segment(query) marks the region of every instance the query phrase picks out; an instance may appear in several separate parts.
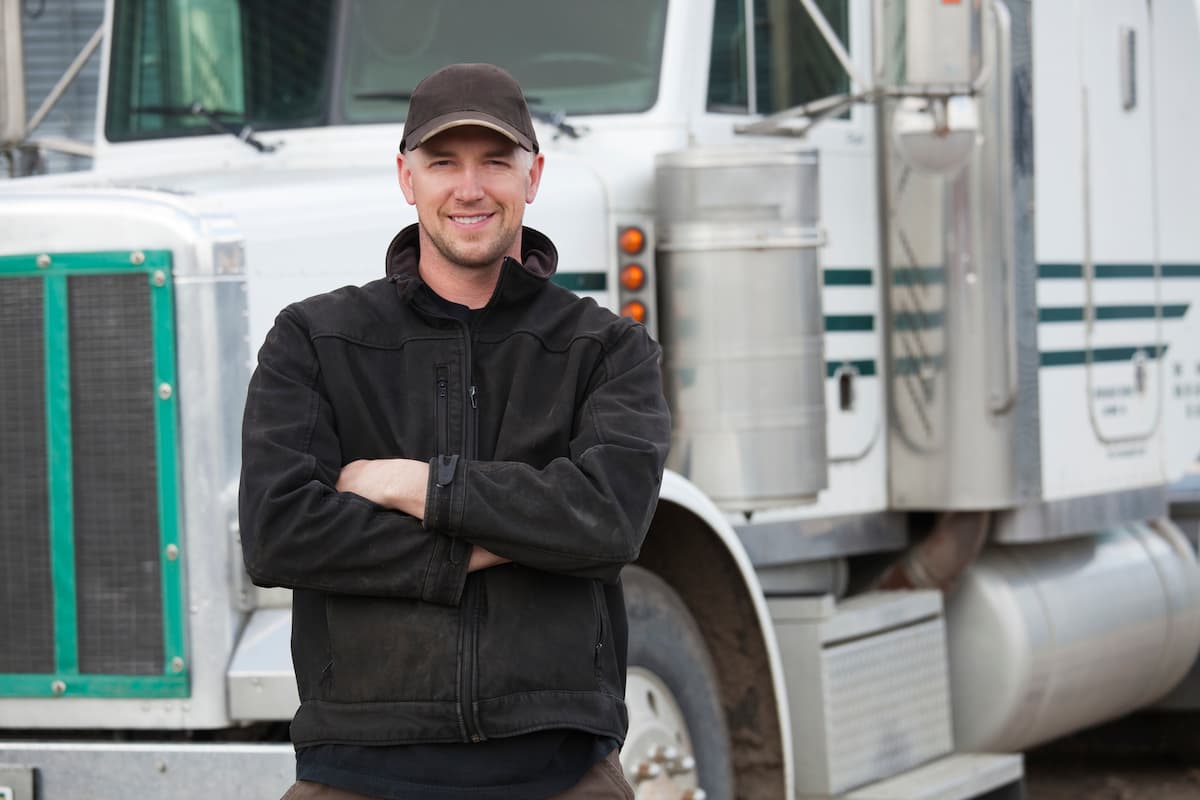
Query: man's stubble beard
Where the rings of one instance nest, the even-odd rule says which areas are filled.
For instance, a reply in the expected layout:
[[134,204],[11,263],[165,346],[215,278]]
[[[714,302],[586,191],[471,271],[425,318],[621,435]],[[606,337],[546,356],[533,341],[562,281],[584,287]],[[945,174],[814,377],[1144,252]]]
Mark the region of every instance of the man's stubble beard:
[[457,266],[468,269],[482,269],[497,265],[511,250],[520,232],[519,225],[514,230],[502,232],[482,254],[473,254],[458,246],[458,243],[448,236],[444,236],[441,230],[425,229],[429,239],[445,260]]

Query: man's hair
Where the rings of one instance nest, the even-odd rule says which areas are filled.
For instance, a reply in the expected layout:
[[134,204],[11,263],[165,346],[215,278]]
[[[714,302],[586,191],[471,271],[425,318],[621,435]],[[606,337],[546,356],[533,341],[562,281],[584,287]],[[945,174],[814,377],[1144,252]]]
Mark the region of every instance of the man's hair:
[[[527,170],[532,168],[535,155],[534,153],[515,144],[513,145],[518,160],[522,163],[522,168]],[[402,151],[404,156],[408,157],[419,148],[413,147],[408,147]]]

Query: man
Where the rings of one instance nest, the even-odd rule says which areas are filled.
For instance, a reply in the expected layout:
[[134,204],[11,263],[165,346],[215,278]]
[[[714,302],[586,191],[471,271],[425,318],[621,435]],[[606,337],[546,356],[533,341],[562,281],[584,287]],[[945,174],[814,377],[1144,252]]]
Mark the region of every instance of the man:
[[550,240],[522,224],[524,207],[536,197],[544,163],[522,92],[510,75],[488,64],[445,67],[414,89],[397,163],[401,189],[420,221],[399,233],[388,248],[385,279],[315,297],[285,308],[264,343],[249,390],[244,421],[241,526],[246,568],[257,584],[293,588],[293,658],[301,703],[290,730],[297,749],[297,779],[287,798],[632,798],[616,756],[629,722],[624,702],[626,623],[619,573],[637,555],[656,502],[670,432],[655,344],[644,329],[550,283],[558,257]]

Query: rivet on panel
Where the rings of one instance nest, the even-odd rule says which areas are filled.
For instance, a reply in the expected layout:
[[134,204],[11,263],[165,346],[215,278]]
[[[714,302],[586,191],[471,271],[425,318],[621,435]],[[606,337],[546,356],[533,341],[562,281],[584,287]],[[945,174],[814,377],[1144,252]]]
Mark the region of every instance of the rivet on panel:
[[153,274],[152,280],[154,285],[157,287],[163,287],[166,283],[166,273],[162,270],[156,270]]
[[61,696],[65,693],[67,688],[65,682],[61,680],[54,680],[51,685],[52,693],[56,696]]
[[36,261],[37,267],[43,269],[49,267],[51,263],[51,257],[47,254],[41,254],[37,256]]
[[143,265],[145,258],[143,251],[133,251],[130,256],[130,261],[133,265],[138,266]]
[[165,549],[165,554],[168,561],[176,561],[179,556],[179,549],[177,545],[172,543],[167,545]]
[[184,660],[180,657],[176,656],[171,659],[170,666],[172,671],[177,673],[183,671],[184,667]]
[[163,400],[167,400],[171,398],[173,390],[169,383],[163,382],[158,386],[158,395]]

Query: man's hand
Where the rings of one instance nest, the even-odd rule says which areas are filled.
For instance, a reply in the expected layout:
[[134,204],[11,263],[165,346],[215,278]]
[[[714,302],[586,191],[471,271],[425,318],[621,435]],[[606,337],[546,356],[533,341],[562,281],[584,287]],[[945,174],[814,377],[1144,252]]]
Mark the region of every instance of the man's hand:
[[379,505],[408,514],[418,519],[423,519],[424,515],[429,474],[429,466],[426,462],[409,459],[381,459],[377,460],[357,460],[346,465],[341,471],[336,486],[337,491],[357,494]]
[[473,572],[495,566],[511,562],[511,559],[505,558],[494,554],[482,547],[474,544],[472,548],[468,566],[468,572]]

